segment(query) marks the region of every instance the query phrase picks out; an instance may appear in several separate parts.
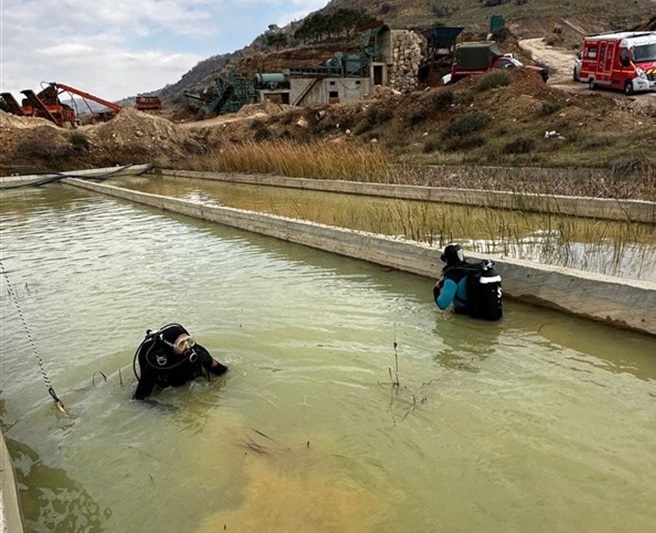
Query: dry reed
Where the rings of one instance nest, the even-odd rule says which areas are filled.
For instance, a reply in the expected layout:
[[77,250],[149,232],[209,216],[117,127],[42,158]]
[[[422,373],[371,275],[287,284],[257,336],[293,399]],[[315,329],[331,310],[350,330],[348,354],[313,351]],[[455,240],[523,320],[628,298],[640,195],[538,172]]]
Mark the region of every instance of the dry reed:
[[289,141],[276,141],[258,142],[251,141],[239,144],[225,143],[216,153],[189,161],[189,169],[222,172],[259,173],[320,179],[349,180],[375,182],[388,179],[392,171],[392,165],[390,160],[382,149],[375,145],[356,145],[340,142],[329,143],[321,142],[300,143]]

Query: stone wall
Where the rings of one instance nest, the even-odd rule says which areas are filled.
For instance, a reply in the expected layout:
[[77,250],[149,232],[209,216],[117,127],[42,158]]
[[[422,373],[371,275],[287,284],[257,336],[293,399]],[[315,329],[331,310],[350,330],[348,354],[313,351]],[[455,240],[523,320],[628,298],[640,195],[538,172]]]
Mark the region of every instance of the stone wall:
[[423,38],[415,32],[407,30],[394,30],[391,34],[392,52],[392,63],[389,67],[388,72],[388,83],[390,87],[403,93],[407,93],[416,89],[418,82],[418,76],[419,66],[422,60],[422,46],[425,44]]

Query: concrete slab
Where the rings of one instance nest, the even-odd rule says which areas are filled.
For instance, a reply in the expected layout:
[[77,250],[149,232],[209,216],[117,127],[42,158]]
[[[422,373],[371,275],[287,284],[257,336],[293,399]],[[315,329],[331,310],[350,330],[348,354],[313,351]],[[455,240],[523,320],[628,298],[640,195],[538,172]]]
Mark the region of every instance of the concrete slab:
[[534,212],[545,212],[555,214],[613,220],[625,220],[644,223],[656,224],[656,202],[616,199],[605,199],[556,195],[543,195],[467,189],[453,189],[434,187],[368,183],[347,181],[297,178],[267,175],[167,170],[160,170],[164,174],[176,176],[230,182],[352,194],[465,205]]

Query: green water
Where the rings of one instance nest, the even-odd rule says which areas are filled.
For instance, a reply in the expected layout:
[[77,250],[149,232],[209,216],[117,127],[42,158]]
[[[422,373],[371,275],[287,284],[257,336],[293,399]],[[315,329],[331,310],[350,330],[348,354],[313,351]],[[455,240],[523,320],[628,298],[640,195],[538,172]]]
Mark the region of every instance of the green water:
[[[314,532],[647,532],[653,530],[656,468],[656,340],[508,301],[503,322],[488,324],[438,311],[431,300],[431,280],[57,185],[0,193],[0,256],[36,350],[55,389],[71,414],[67,417],[53,409],[33,350],[4,276],[0,288],[0,385],[3,429],[17,473],[27,532],[206,533],[219,531]],[[227,377],[161,392],[154,407],[129,401],[136,384],[129,365],[145,331],[177,320],[230,369]],[[399,387],[392,387],[397,353]]]
[[482,253],[524,259],[619,277],[656,282],[656,230],[653,225],[585,219],[542,214],[515,212],[472,207],[320,192],[165,176],[118,178],[114,183],[124,187],[151,193],[178,197],[202,203],[260,211],[333,225],[396,236],[442,246],[449,242],[458,241],[468,249]]

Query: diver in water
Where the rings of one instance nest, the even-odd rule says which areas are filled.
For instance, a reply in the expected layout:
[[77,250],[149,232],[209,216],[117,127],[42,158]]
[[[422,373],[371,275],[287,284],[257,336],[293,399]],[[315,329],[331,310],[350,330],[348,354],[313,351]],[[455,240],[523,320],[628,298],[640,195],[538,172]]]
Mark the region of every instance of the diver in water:
[[452,304],[455,313],[464,313],[467,306],[467,271],[457,268],[465,263],[464,253],[461,247],[457,244],[449,244],[445,248],[440,258],[445,264],[442,270],[441,275],[435,284],[433,292],[435,302],[441,310],[445,310]]
[[[185,328],[178,324],[169,324],[154,332],[148,330],[145,338],[137,350],[133,362],[133,369],[138,379],[138,384],[133,399],[144,400],[149,396],[156,385],[161,388],[169,386],[180,386],[200,376],[206,375],[209,380],[210,373],[218,376],[223,374],[229,369],[214,358],[203,346],[194,342]],[[137,359],[139,363],[140,375],[136,373],[136,363]]]
[[442,311],[453,305],[453,312],[457,314],[466,314],[473,318],[477,318],[494,321],[502,318],[503,312],[501,277],[493,268],[494,264],[491,260],[485,260],[475,263],[466,261],[462,248],[457,244],[448,244],[439,258],[445,263],[440,277],[433,287],[433,296],[436,304]]

